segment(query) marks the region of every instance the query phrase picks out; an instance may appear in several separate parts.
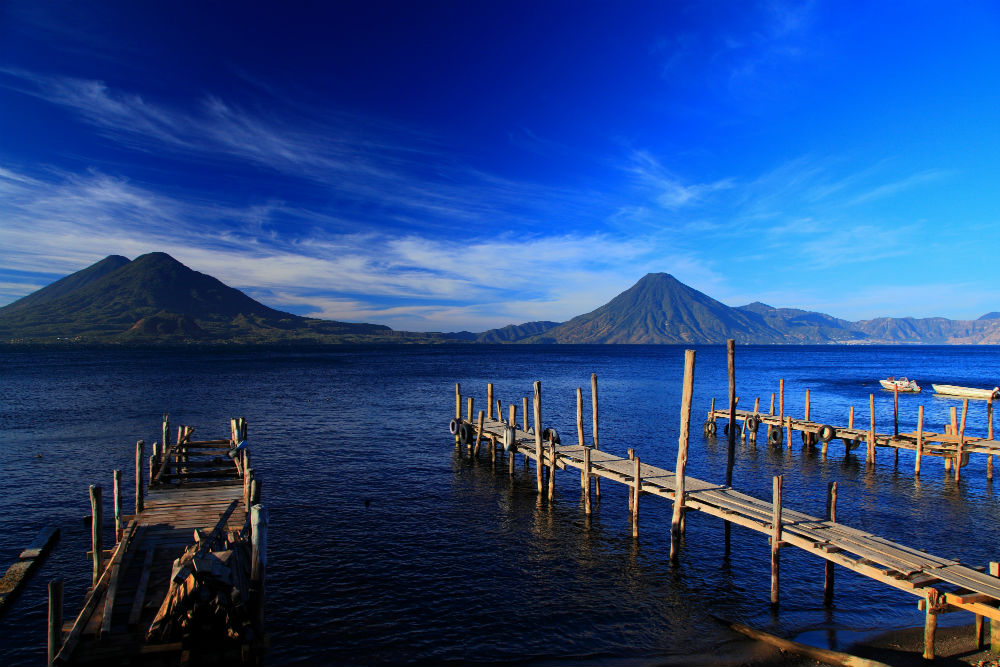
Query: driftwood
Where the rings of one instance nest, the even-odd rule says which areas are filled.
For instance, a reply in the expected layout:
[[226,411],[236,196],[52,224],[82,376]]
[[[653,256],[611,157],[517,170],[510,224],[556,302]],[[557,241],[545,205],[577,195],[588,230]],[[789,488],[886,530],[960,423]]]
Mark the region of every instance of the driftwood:
[[890,667],[884,663],[867,659],[836,651],[811,646],[783,638],[737,623],[727,623],[732,629],[751,638],[768,643],[784,651],[798,654],[823,663],[845,667]]

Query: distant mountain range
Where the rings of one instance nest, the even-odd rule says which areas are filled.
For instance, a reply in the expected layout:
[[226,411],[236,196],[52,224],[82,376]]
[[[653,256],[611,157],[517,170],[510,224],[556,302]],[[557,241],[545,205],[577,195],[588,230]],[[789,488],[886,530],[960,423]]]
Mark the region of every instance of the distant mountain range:
[[154,252],[131,260],[115,254],[59,280],[0,309],[0,342],[49,342],[69,340],[108,343],[263,343],[434,342],[459,341],[484,343],[695,344],[721,343],[730,338],[744,344],[1000,344],[1000,312],[991,312],[975,320],[950,320],[943,318],[882,318],[852,322],[820,313],[788,308],[775,308],[759,302],[732,308],[664,273],[648,274],[602,307],[562,323],[547,321],[530,322],[482,332],[422,333],[395,331],[384,325],[340,322],[304,317],[273,309],[207,275],[193,271],[165,253]]

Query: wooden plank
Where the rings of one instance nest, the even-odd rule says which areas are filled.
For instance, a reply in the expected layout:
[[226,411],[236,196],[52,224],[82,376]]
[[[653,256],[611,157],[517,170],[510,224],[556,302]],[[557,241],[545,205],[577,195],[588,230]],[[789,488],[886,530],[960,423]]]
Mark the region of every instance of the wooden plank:
[[128,627],[130,630],[136,628],[141,617],[145,604],[145,599],[152,568],[153,561],[155,552],[155,548],[151,548],[147,547],[141,572],[134,595],[133,602],[128,618]]

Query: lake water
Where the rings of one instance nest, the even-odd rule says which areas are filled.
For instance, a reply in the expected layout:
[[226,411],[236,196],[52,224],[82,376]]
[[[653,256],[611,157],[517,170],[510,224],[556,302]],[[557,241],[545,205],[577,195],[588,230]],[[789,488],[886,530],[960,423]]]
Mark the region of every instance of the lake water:
[[[544,422],[575,440],[575,387],[584,386],[586,434],[590,440],[589,377],[599,375],[602,449],[623,455],[632,446],[645,462],[673,470],[676,455],[684,348],[679,346],[478,346],[464,345],[194,350],[0,350],[0,568],[8,566],[44,525],[60,526],[59,544],[0,623],[0,664],[39,664],[45,660],[46,581],[60,575],[66,579],[66,617],[76,614],[89,582],[87,485],[98,482],[110,490],[112,468],[122,468],[130,489],[136,439],[158,440],[160,415],[169,411],[173,424],[195,425],[197,437],[227,437],[230,416],[245,416],[270,518],[267,625],[273,641],[269,664],[546,664],[682,662],[721,650],[730,637],[719,633],[713,614],[824,645],[842,645],[861,633],[923,623],[914,598],[839,569],[833,609],[823,605],[823,562],[791,548],[782,552],[781,610],[769,609],[769,547],[765,537],[734,527],[732,557],[723,559],[721,521],[692,512],[679,568],[668,565],[670,502],[643,497],[638,541],[630,537],[625,487],[607,482],[589,525],[582,511],[577,472],[557,473],[555,501],[538,503],[533,473],[518,462],[515,476],[457,454],[446,424],[453,414],[455,381],[484,408],[487,381],[506,405],[530,394],[532,380],[542,380]],[[913,478],[913,454],[880,451],[874,471],[866,467],[864,446],[849,454],[834,440],[825,461],[816,449],[771,450],[762,442],[756,449],[738,446],[733,486],[758,497],[769,497],[772,475],[783,473],[785,506],[822,516],[828,480],[839,482],[838,520],[973,566],[997,559],[998,484],[985,481],[985,457],[974,455],[957,486],[937,458],[925,459],[919,482]],[[743,408],[759,395],[765,411],[781,377],[786,380],[785,414],[802,416],[806,388],[812,390],[812,419],[843,426],[853,404],[858,424],[868,424],[868,394],[875,392],[878,430],[892,430],[892,395],[878,388],[877,378],[904,374],[925,385],[927,394],[900,396],[901,429],[915,429],[917,405],[925,405],[928,428],[940,429],[955,402],[932,395],[930,382],[992,387],[1000,376],[1000,349],[993,347],[823,347],[737,347],[737,390]],[[720,483],[725,475],[726,441],[704,439],[701,427],[713,396],[724,406],[727,387],[725,346],[698,346],[688,474]],[[985,404],[971,403],[967,433],[985,433]]]

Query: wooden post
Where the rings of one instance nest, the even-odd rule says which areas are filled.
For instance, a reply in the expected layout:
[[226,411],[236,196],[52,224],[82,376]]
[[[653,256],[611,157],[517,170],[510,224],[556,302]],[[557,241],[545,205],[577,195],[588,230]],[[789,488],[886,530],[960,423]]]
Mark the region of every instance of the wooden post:
[[785,382],[784,379],[779,379],[779,413],[780,423],[784,424],[784,386]]
[[584,440],[583,421],[582,410],[582,388],[577,386],[576,393],[576,422],[578,434],[578,446],[583,447],[585,443]]
[[808,422],[810,419],[810,408],[811,404],[810,399],[810,389],[806,389],[805,402],[804,420]]
[[116,468],[113,472],[113,500],[114,516],[115,538],[116,543],[120,540],[122,533],[122,496],[121,487],[122,471]]
[[924,406],[920,405],[918,409],[918,419],[917,438],[914,476],[920,476],[921,460],[923,453],[923,430]]
[[732,482],[735,452],[735,414],[736,410],[735,379],[735,340],[730,338],[727,342],[727,361],[729,388],[729,428],[728,441],[727,464],[725,483],[726,487],[732,487]]
[[769,414],[773,416],[775,413],[774,414],[775,402],[775,393],[773,392],[772,391],[771,396]]
[[[633,513],[634,509],[635,498],[634,493],[634,486],[629,488],[628,497],[628,508],[630,516]],[[627,451],[627,456],[629,461],[634,461],[635,455],[634,448],[628,448]]]
[[639,456],[634,456],[634,470],[633,475],[634,479],[632,523],[632,537],[637,539],[638,535],[639,500],[641,493],[641,488],[642,484],[641,477],[641,464]]
[[530,414],[529,407],[529,400],[527,396],[522,397],[523,405],[523,415],[524,424],[523,424],[525,432],[530,432],[529,419]]
[[467,399],[467,421],[471,424],[474,420],[474,398],[470,395]]
[[716,401],[715,397],[712,397],[711,402],[711,410],[710,408],[711,415],[711,419],[714,424],[715,420],[716,402]]
[[[991,395],[987,402],[987,436],[990,441],[994,440],[993,427],[993,399]],[[993,480],[993,455],[989,454],[987,460],[987,480]]]
[[695,350],[686,350],[682,394],[680,431],[675,476],[675,490],[673,511],[671,525],[671,536],[670,559],[674,565],[678,564],[680,541],[683,532],[683,521],[685,498],[685,473],[688,451],[695,362]]
[[252,547],[251,566],[251,579],[253,590],[252,597],[254,601],[254,611],[257,616],[258,623],[262,624],[263,618],[264,596],[264,585],[267,562],[267,538],[268,514],[263,505],[256,504],[251,507],[251,543]]
[[555,474],[557,467],[556,463],[557,461],[556,444],[553,439],[550,442],[551,452],[550,465],[548,483],[548,496],[550,499],[554,497],[555,485]]
[[924,647],[923,658],[926,660],[933,660],[935,656],[935,638],[937,623],[937,616],[941,608],[941,594],[935,588],[929,588],[926,590],[925,605],[925,620]]
[[534,431],[536,447],[536,471],[537,491],[540,496],[544,493],[543,480],[544,459],[543,459],[541,427],[541,385],[540,381],[534,381]]
[[480,444],[482,437],[484,427],[485,411],[480,410],[478,414],[477,427],[474,451],[474,456],[478,457],[480,448]]
[[777,606],[779,599],[779,551],[781,538],[782,492],[783,476],[779,475],[773,477],[773,503],[771,545],[771,606]]
[[852,405],[849,410],[849,415],[848,428],[853,430],[854,426],[854,406]]
[[873,465],[875,460],[875,420],[874,397],[873,392],[870,396],[870,427],[867,446],[868,453],[866,465]]
[[[487,390],[487,411],[486,418],[492,419],[492,415],[494,399],[494,387],[493,383],[488,383]],[[500,419],[502,418],[502,414],[498,413],[497,418]]]
[[[834,563],[825,560],[824,595],[825,604],[829,605],[832,603],[834,592]],[[837,488],[837,482],[833,481],[828,483],[827,506],[827,520],[833,523],[836,522]]]
[[[516,446],[512,446],[508,454],[508,472],[510,476],[514,476],[514,470],[516,450]],[[512,403],[509,406],[509,427],[516,430],[516,405]]]
[[[461,392],[460,383],[456,383],[455,388],[455,418],[461,421]],[[455,436],[455,444],[456,448],[460,448],[460,439],[458,433]]]
[[793,433],[791,416],[787,417],[787,447],[790,451],[792,448],[792,433]]
[[[154,454],[149,457],[148,465],[149,469],[149,483],[151,487],[155,477],[156,469],[156,455]],[[154,441],[154,450],[156,444]]]
[[92,579],[92,587],[96,587],[98,581],[103,570],[103,541],[102,532],[103,516],[102,487],[98,485],[90,485],[91,515],[92,559],[93,564]]
[[959,431],[959,440],[957,448],[955,466],[955,478],[956,482],[960,482],[961,472],[964,450],[964,432],[966,424],[966,420],[968,411],[968,399],[964,399],[963,404],[961,421]]
[[261,497],[261,480],[255,477],[251,480],[250,495],[250,502],[252,506],[260,503]]
[[583,451],[583,466],[581,470],[581,482],[583,490],[583,494],[585,507],[585,514],[591,515],[590,481],[591,471],[591,447],[585,447]]
[[[1000,652],[1000,621],[991,620],[989,621],[990,629],[990,642],[991,650],[995,653]],[[1000,563],[996,562],[989,562],[987,571],[990,576],[996,577],[1000,577]]]
[[143,488],[143,477],[144,449],[144,440],[139,440],[136,445],[135,462],[135,507],[134,514],[137,515],[144,509]]
[[162,451],[166,451],[169,447],[170,443],[170,429],[169,414],[164,412],[162,419],[162,436],[161,434]]
[[898,385],[894,383],[894,438],[898,438],[899,432],[898,421],[898,408],[899,390]]
[[[596,373],[592,373],[591,378],[592,400],[592,424],[593,428],[592,433],[593,450],[599,450],[598,425],[598,386]],[[601,495],[600,486],[600,477],[595,477],[594,481],[595,489],[595,497],[599,499]]]

